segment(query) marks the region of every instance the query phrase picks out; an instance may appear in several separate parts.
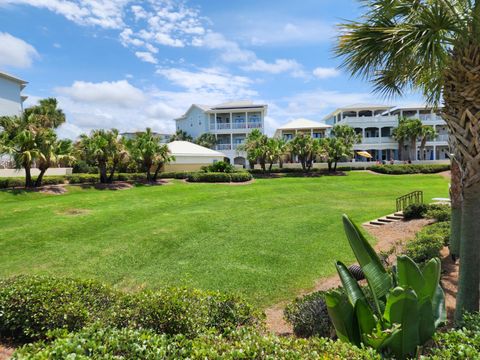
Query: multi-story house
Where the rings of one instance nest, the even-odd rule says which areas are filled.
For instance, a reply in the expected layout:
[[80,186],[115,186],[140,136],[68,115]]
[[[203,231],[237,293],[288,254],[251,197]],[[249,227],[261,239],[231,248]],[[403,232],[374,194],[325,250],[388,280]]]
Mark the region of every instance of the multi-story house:
[[286,124],[279,127],[275,132],[274,137],[278,138],[282,138],[287,141],[291,140],[298,134],[307,134],[314,138],[323,138],[328,136],[329,130],[332,126],[327,124],[314,121],[302,118],[291,121]]
[[267,112],[267,105],[263,104],[255,104],[249,101],[241,101],[239,102],[231,102],[213,106],[195,104],[191,105],[185,114],[175,120],[177,130],[183,130],[194,138],[196,138],[205,133],[210,133],[216,136],[216,143],[215,150],[222,151],[232,164],[241,165],[246,166],[246,154],[241,150],[240,146],[244,143],[247,136],[253,129],[257,129],[264,133],[264,118]]
[[[152,134],[155,136],[159,137],[160,141],[160,143],[167,143],[169,142],[172,135],[170,134],[161,133],[153,132]],[[133,131],[131,132],[125,132],[120,134],[120,135],[129,140],[134,139],[140,134],[141,134],[145,131]]]
[[26,87],[27,82],[16,77],[0,71],[0,116],[7,116],[20,115],[23,110],[23,102],[27,97],[22,95],[21,92]]
[[[442,160],[448,158],[448,132],[446,124],[439,115],[430,107],[423,105],[404,106],[396,107],[383,105],[365,104],[357,104],[355,105],[339,108],[325,117],[324,122],[330,125],[342,124],[346,124],[354,128],[357,133],[362,134],[362,141],[354,146],[354,151],[366,151],[372,155],[374,160],[399,160],[399,145],[392,135],[393,129],[397,127],[401,118],[410,118],[420,119],[424,125],[435,128],[437,135],[435,139],[428,140],[426,144],[424,157],[420,155],[420,138],[416,145],[416,158],[411,160],[425,159],[428,160]],[[407,153],[409,145],[407,141],[404,145],[403,154]],[[356,153],[356,160],[364,160],[364,159]]]

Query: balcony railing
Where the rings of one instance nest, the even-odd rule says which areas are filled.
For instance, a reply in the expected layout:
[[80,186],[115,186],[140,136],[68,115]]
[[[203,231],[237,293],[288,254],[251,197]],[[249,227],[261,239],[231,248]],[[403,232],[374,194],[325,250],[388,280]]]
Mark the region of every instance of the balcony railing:
[[248,123],[248,128],[251,129],[261,128],[262,126],[262,124],[260,123]]
[[242,122],[238,123],[233,123],[233,129],[244,129],[246,128],[246,124],[245,122],[241,123]]
[[440,134],[439,136],[438,134],[434,141],[439,141],[448,142],[449,140],[449,135],[447,134]]
[[231,124],[229,123],[218,123],[217,125],[217,129],[221,130],[224,129],[231,129]]
[[216,150],[231,150],[232,148],[231,144],[217,144],[216,146]]

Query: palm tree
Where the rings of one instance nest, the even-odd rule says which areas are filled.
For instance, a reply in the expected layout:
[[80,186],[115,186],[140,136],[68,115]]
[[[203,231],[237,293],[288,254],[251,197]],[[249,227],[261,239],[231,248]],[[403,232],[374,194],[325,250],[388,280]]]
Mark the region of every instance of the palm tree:
[[183,130],[177,130],[175,134],[170,137],[170,142],[177,141],[187,141],[191,142],[193,141],[193,137]]
[[420,134],[421,143],[420,141],[420,159],[418,160],[426,160],[425,152],[426,142],[429,141],[433,140],[437,135],[437,134],[434,128],[430,126],[422,126]]
[[398,143],[398,154],[399,160],[405,160],[404,154],[405,146],[405,142],[407,139],[407,135],[405,123],[406,119],[402,118],[399,120],[399,124],[398,127],[394,128],[392,132],[392,136]]
[[42,181],[45,173],[49,168],[56,165],[61,162],[70,163],[76,160],[73,154],[73,146],[71,140],[58,140],[56,133],[52,129],[47,129],[37,134],[38,158],[37,156],[36,164],[40,172],[35,183],[35,187],[38,187],[42,185]]
[[36,142],[36,131],[34,127],[26,121],[25,117],[14,116],[12,117],[0,117],[0,126],[3,130],[0,134],[0,154],[5,154],[10,156],[13,160],[16,169],[25,169],[25,187],[28,188],[33,187],[33,183],[31,173],[31,169],[35,160],[39,155],[39,153]]
[[266,171],[265,146],[268,139],[259,129],[254,129],[248,134],[246,138],[245,143],[238,147],[238,151],[245,151],[247,154],[247,159],[249,163],[250,168],[253,169],[256,163],[260,163],[262,170]]
[[[350,126],[345,124],[335,125],[332,129],[331,133],[335,138],[339,139],[343,146],[344,157],[351,158],[353,155],[353,146],[361,142],[362,138],[362,134],[357,134],[354,129]],[[337,160],[335,163],[335,171],[336,167]]]
[[203,146],[212,149],[215,147],[217,140],[214,134],[208,133],[204,133],[195,139],[195,143],[201,146]]
[[41,99],[38,104],[28,108],[24,110],[25,115],[30,123],[34,124],[38,127],[45,128],[57,128],[66,121],[66,117],[62,110],[58,108],[58,101],[54,98],[47,98],[45,99]]
[[[146,131],[140,134],[134,139],[128,143],[132,157],[137,161],[141,163],[146,172],[148,182],[155,181],[161,168],[164,164],[172,159],[167,144],[160,144],[160,137],[153,134],[150,128],[147,128]],[[155,166],[155,171],[153,177],[152,176],[151,171]]]
[[[90,135],[82,134],[76,146],[81,157],[89,163],[98,167],[100,175],[100,183],[110,183],[113,179],[113,175],[117,165],[125,158],[128,153],[123,143],[123,141],[118,139],[118,130],[114,129],[110,130],[98,129],[100,130],[93,130]],[[108,173],[110,169],[110,175]]]
[[456,319],[460,320],[465,311],[478,311],[480,300],[480,221],[480,149],[480,134],[478,130],[480,118],[480,37],[480,0],[364,0],[366,12],[359,21],[352,21],[341,25],[341,33],[336,50],[336,54],[343,57],[343,65],[351,74],[371,79],[376,91],[388,95],[401,95],[406,90],[420,90],[431,104],[438,104],[443,96],[444,107],[442,115],[450,130],[452,150],[461,170],[463,199],[460,256],[460,270],[459,289],[457,297]]
[[289,146],[293,154],[297,156],[301,164],[302,168],[304,172],[309,172],[313,164],[314,159],[318,154],[321,148],[320,143],[318,139],[314,139],[309,135],[301,134],[297,134],[294,139],[289,142]]
[[421,136],[423,129],[422,131],[423,126],[421,120],[417,119],[408,119],[405,124],[406,126],[406,134],[409,141],[409,160],[413,161],[417,160],[417,139]]

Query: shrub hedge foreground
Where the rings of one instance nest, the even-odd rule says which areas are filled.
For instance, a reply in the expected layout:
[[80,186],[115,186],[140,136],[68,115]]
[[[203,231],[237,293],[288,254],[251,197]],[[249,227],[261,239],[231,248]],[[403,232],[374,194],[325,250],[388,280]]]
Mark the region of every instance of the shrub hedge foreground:
[[394,175],[413,174],[428,174],[441,172],[445,171],[450,170],[450,164],[431,164],[427,165],[419,164],[389,165],[375,165],[368,168],[373,171],[378,173]]

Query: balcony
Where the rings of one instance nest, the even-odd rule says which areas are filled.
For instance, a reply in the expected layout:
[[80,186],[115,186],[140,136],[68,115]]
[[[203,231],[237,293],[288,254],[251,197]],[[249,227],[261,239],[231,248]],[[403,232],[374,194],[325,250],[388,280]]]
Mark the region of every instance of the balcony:
[[248,128],[251,129],[255,129],[262,128],[262,125],[259,121],[258,123],[256,122],[252,123],[248,123]]
[[220,130],[231,129],[231,124],[229,123],[218,123],[217,125],[217,129]]
[[245,122],[241,122],[235,123],[234,121],[233,125],[233,129],[246,129],[246,124]]
[[441,135],[437,135],[437,137],[432,141],[443,142],[448,142],[449,140],[449,135],[447,134],[439,134]]
[[216,150],[222,151],[223,150],[231,150],[232,148],[231,144],[217,144],[216,146]]

